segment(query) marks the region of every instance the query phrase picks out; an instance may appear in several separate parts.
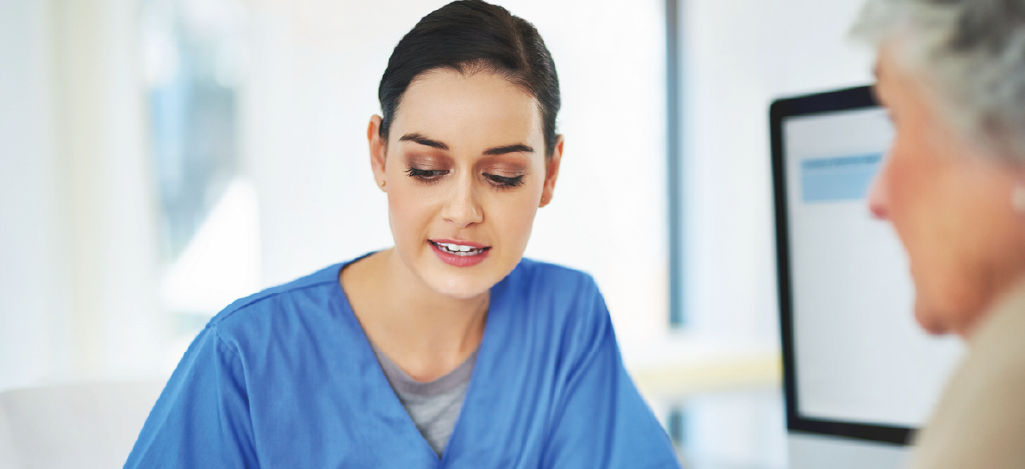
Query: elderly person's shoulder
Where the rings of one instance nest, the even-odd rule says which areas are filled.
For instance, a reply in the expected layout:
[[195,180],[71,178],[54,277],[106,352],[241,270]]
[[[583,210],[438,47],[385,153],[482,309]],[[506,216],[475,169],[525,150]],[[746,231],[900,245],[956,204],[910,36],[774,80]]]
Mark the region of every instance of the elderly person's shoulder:
[[967,468],[1025,468],[1025,285],[1021,285],[1017,290],[995,308],[973,334],[969,344],[970,351],[956,372],[936,409],[931,422],[920,435],[912,466],[914,469]]

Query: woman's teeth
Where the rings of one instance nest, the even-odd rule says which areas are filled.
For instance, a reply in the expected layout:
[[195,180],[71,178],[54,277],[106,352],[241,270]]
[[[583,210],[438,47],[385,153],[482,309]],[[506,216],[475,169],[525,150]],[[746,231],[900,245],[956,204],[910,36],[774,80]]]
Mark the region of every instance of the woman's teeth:
[[461,256],[470,256],[482,253],[487,248],[476,248],[469,246],[447,243],[438,243],[431,241],[440,249],[449,253]]

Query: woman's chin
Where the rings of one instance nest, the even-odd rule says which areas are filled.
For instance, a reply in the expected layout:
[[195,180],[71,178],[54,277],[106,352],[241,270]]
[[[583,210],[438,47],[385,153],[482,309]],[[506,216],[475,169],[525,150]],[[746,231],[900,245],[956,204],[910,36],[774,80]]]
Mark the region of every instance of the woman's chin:
[[493,256],[476,265],[460,267],[444,264],[432,258],[422,271],[421,277],[431,290],[439,294],[455,299],[473,299],[489,292],[492,287],[504,278],[515,268],[516,264],[505,260],[498,256]]
[[431,287],[435,292],[448,297],[465,300],[476,298],[483,294],[487,293],[494,284],[486,282],[482,282],[481,279],[436,279],[442,281],[432,282],[429,283],[434,283]]

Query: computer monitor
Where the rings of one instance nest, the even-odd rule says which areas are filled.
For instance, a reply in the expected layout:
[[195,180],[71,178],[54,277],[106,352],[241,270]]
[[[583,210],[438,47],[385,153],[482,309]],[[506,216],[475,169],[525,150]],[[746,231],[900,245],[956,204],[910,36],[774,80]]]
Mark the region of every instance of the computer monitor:
[[881,166],[894,132],[885,110],[875,102],[870,86],[776,100],[770,107],[780,318],[784,367],[784,388],[791,469],[822,468],[900,468],[907,456],[906,446],[913,432],[925,423],[963,347],[957,339],[928,336],[913,318],[913,288],[904,251],[891,226],[871,217],[865,197],[874,176]]

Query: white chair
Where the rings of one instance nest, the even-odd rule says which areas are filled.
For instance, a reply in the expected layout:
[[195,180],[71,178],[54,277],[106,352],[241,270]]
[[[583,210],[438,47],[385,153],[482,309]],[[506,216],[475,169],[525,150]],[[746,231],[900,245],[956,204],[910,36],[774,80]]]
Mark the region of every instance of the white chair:
[[122,468],[149,412],[166,382],[162,380],[149,382],[77,384],[14,390],[0,393],[0,469],[55,469],[59,468],[92,469]]

